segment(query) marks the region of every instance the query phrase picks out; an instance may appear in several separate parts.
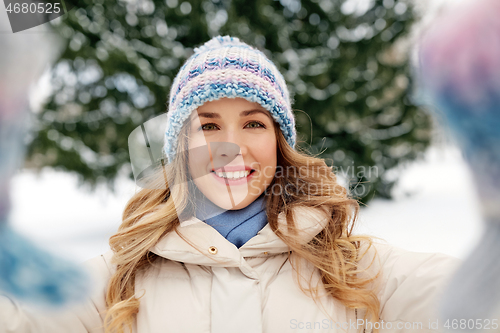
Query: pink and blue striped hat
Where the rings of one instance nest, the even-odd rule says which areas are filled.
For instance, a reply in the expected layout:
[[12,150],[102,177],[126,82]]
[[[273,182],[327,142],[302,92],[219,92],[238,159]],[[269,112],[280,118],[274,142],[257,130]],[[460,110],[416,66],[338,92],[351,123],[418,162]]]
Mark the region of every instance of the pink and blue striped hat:
[[194,49],[194,53],[184,64],[175,78],[171,87],[166,129],[164,150],[170,163],[175,157],[178,137],[182,126],[191,113],[206,102],[226,98],[243,98],[251,102],[256,102],[269,111],[272,117],[279,125],[281,130],[289,145],[294,149],[296,138],[295,120],[292,111],[289,93],[284,78],[272,61],[267,58],[265,54],[234,37],[226,36],[219,36],[213,38],[200,47]]

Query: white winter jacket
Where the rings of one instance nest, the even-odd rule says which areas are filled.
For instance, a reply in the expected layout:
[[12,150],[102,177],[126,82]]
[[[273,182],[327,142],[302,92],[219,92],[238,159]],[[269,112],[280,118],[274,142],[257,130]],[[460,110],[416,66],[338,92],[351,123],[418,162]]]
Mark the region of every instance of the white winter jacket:
[[[141,296],[139,312],[133,329],[134,333],[210,333],[350,332],[370,332],[372,328],[362,321],[363,312],[348,309],[332,296],[324,296],[317,302],[300,290],[288,258],[289,247],[267,225],[254,237],[238,249],[210,226],[195,217],[178,227],[179,233],[198,247],[201,252],[190,245],[174,231],[166,236],[150,250],[161,257],[144,273],[138,274],[136,281],[136,296]],[[438,332],[444,323],[438,321],[437,306],[441,290],[458,263],[456,259],[440,254],[415,253],[377,243],[360,264],[366,266],[376,254],[375,261],[367,273],[382,270],[377,282],[380,302],[381,332]],[[0,296],[0,332],[61,333],[105,332],[102,327],[105,314],[105,293],[107,284],[114,269],[111,260],[113,253],[109,252],[84,263],[95,277],[95,292],[85,304],[56,314],[36,312],[4,296]],[[302,242],[308,242],[325,227],[326,214],[321,209],[300,207],[295,210],[296,221],[300,229]],[[315,282],[319,281],[318,271],[309,263],[301,267],[304,287],[311,276]],[[279,215],[280,226],[284,226],[284,214]]]

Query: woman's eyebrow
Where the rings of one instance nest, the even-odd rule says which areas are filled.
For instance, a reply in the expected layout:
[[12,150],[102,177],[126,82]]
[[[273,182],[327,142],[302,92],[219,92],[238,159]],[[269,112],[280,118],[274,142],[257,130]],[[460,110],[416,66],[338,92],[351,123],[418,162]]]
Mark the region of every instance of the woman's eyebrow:
[[[249,116],[256,113],[261,113],[265,115],[269,118],[271,118],[269,112],[259,109],[251,109],[253,110],[248,110],[240,112],[240,116],[244,117],[245,116]],[[213,119],[221,119],[221,118],[220,114],[213,112],[200,112],[202,113],[198,113],[198,117],[202,118],[201,117]]]
[[240,112],[240,116],[248,116],[257,113],[261,113],[265,115],[272,120],[270,115],[268,111],[263,110],[259,109],[251,109],[253,110],[249,110]]
[[198,117],[211,118],[211,119],[215,118],[220,119],[221,117],[218,113],[208,112],[201,112],[203,113],[198,113]]

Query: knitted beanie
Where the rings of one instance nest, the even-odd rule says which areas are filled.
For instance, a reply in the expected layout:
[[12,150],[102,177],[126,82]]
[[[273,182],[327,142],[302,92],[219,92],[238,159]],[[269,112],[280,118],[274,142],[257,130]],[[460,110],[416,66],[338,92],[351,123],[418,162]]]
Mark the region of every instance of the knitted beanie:
[[200,47],[194,49],[194,53],[184,64],[175,78],[171,87],[166,128],[164,150],[170,164],[175,157],[179,134],[184,122],[191,114],[195,110],[206,102],[225,98],[243,98],[249,101],[258,103],[265,109],[269,111],[272,117],[279,125],[281,130],[289,145],[294,148],[296,139],[295,120],[292,112],[289,94],[285,80],[274,64],[260,51],[246,44],[235,37],[226,36],[213,38]]

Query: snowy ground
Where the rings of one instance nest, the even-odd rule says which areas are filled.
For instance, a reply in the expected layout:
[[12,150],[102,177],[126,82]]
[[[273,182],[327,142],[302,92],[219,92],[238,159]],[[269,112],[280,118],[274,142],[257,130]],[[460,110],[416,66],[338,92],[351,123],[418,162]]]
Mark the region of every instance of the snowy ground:
[[[373,200],[367,208],[362,208],[356,233],[366,233],[380,237],[392,244],[409,250],[425,252],[440,252],[463,258],[478,239],[482,229],[477,202],[471,178],[458,150],[452,146],[430,148],[425,161],[416,163],[405,169],[400,183],[395,190],[396,201]],[[108,239],[119,226],[123,209],[127,201],[135,191],[135,184],[128,180],[121,181],[115,195],[100,187],[94,194],[78,188],[76,177],[64,173],[46,170],[39,177],[30,172],[20,172],[12,181],[12,193],[13,209],[11,217],[14,227],[32,238],[51,251],[65,257],[83,261],[109,250]],[[405,196],[407,192],[414,193],[410,196]]]

